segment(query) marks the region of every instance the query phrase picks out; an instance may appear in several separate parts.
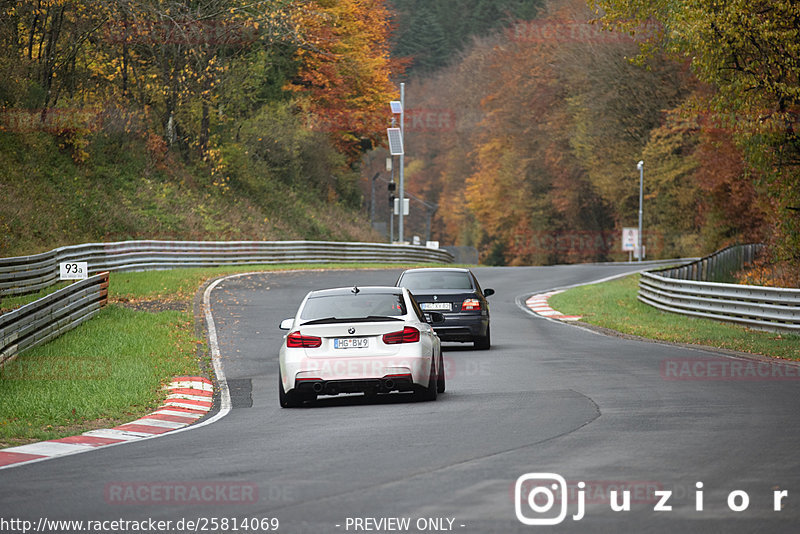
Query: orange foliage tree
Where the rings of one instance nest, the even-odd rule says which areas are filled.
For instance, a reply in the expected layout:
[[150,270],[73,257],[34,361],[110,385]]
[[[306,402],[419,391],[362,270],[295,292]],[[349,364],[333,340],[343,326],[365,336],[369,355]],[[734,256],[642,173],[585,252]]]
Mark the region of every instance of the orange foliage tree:
[[294,11],[294,21],[303,43],[295,54],[301,65],[299,71],[288,87],[293,90],[302,106],[313,115],[311,127],[331,133],[338,147],[349,155],[352,161],[361,150],[376,144],[386,126],[388,102],[396,98],[397,91],[390,79],[402,71],[402,63],[391,59],[389,54],[390,16],[385,0],[307,0]]

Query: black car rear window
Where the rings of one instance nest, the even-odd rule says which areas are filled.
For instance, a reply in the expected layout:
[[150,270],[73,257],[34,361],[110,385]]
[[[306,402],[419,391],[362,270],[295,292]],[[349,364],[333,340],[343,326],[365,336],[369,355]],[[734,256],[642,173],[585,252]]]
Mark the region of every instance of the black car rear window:
[[469,273],[453,272],[432,272],[419,272],[405,273],[400,281],[400,285],[411,290],[446,289],[460,289],[469,290],[473,289]]
[[314,297],[308,299],[301,313],[301,320],[312,320],[326,318],[358,318],[372,316],[400,316],[408,313],[402,295],[389,293],[383,294],[372,294],[333,295]]

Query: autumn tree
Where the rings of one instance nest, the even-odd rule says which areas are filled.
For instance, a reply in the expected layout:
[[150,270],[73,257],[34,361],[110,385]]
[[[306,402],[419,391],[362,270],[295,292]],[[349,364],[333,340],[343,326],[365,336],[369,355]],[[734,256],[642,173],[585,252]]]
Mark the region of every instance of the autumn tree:
[[643,44],[640,61],[646,61],[655,51],[663,50],[690,61],[692,69],[699,79],[713,87],[713,93],[699,105],[699,113],[714,115],[714,122],[730,129],[737,147],[742,150],[748,168],[745,172],[754,185],[769,199],[771,224],[774,229],[771,238],[774,259],[800,266],[800,219],[797,215],[800,204],[800,141],[797,130],[797,113],[800,108],[800,42],[797,31],[800,24],[800,4],[791,0],[771,0],[715,2],[692,0],[677,4],[666,0],[598,0],[593,2],[607,25],[635,33],[646,21],[656,21],[662,30],[652,34]]
[[119,0],[108,5],[112,15],[106,27],[106,38],[114,46],[116,69],[114,73],[123,94],[137,101],[139,107],[155,108],[168,143],[181,142],[196,145],[205,153],[211,133],[212,109],[220,110],[222,89],[231,79],[230,74],[238,63],[258,52],[279,43],[297,44],[289,18],[289,2],[248,2],[240,0],[214,0],[202,3],[185,2],[181,0],[138,2]]
[[[440,217],[455,230],[471,227],[460,223],[474,217],[479,223],[478,233],[473,232],[472,242],[479,245],[483,253],[511,263],[539,263],[606,259],[611,251],[610,235],[620,221],[610,209],[625,206],[636,190],[631,184],[625,185],[624,173],[605,170],[625,145],[639,152],[647,141],[648,128],[641,126],[634,132],[625,125],[634,123],[641,113],[621,118],[609,104],[615,100],[619,108],[632,103],[625,89],[614,87],[620,80],[617,72],[595,73],[593,63],[625,64],[625,49],[616,38],[607,43],[584,42],[565,32],[584,32],[588,27],[586,10],[570,5],[553,7],[547,18],[521,22],[490,40],[478,42],[462,63],[447,70],[439,84],[447,102],[457,107],[458,125],[454,134],[440,133],[442,139],[458,136],[459,143],[447,142],[447,150],[434,139],[426,153],[436,152],[438,161],[451,161],[451,169],[439,167],[443,183],[451,185],[452,196],[443,194],[442,203],[461,207],[444,211]],[[659,119],[659,103],[650,102],[647,111],[655,124]],[[553,38],[541,39],[552,30],[562,31]],[[605,184],[599,177],[610,176]]]
[[300,105],[311,114],[313,128],[331,133],[338,147],[348,154],[353,162],[360,151],[376,144],[386,125],[388,101],[396,99],[397,90],[391,82],[392,76],[401,70],[401,64],[389,58],[388,38],[390,34],[389,13],[384,0],[343,0],[335,2],[320,0],[308,0],[294,13],[293,18],[303,43],[298,49],[296,56],[300,66],[298,73],[287,87],[294,91]]
[[[496,75],[492,69],[493,59],[490,51],[500,42],[497,37],[488,37],[478,41],[462,61],[445,69],[436,76],[416,78],[408,85],[407,104],[411,113],[422,112],[447,117],[444,121],[427,130],[418,131],[407,125],[406,143],[408,156],[405,160],[412,163],[406,173],[407,186],[411,192],[439,206],[435,216],[434,239],[465,246],[478,246],[485,237],[485,233],[478,222],[466,199],[466,179],[475,172],[476,157],[475,148],[481,129],[485,114],[480,104]],[[408,227],[413,231],[417,218],[409,217]]]
[[[767,227],[777,228],[784,251],[791,242],[795,199],[792,111],[795,107],[795,43],[788,43],[794,16],[787,4],[743,6],[733,1],[715,9],[697,1],[678,13],[669,2],[605,2],[617,31],[594,22],[583,1],[551,1],[536,19],[516,22],[505,30],[476,41],[458,62],[426,80],[414,81],[408,90],[426,106],[451,106],[458,111],[454,130],[410,136],[409,189],[439,204],[440,239],[479,246],[483,258],[512,263],[601,260],[618,254],[620,227],[636,225],[638,205],[638,159],[645,159],[645,241],[650,255],[698,255],[738,241],[763,238]],[[711,59],[689,57],[690,43],[701,34],[709,42],[691,50],[712,54]],[[749,10],[755,13],[746,24],[731,23]],[[596,245],[586,248],[581,240],[596,235]],[[733,36],[739,26],[745,33]]]

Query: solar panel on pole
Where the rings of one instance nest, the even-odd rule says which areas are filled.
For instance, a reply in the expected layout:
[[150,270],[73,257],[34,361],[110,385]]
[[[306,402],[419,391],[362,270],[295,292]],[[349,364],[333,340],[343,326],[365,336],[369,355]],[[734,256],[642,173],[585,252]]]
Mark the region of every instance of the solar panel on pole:
[[387,133],[388,137],[390,154],[394,156],[395,155],[402,155],[404,154],[402,133],[400,128],[388,128]]

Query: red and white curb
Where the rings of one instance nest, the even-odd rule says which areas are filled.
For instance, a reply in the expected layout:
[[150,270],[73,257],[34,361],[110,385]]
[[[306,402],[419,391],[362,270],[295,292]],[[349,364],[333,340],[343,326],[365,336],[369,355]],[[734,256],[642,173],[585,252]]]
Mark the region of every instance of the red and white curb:
[[566,321],[576,321],[582,318],[581,316],[571,315],[566,315],[558,311],[551,308],[548,303],[548,299],[555,294],[562,293],[564,290],[558,290],[545,293],[537,294],[530,297],[525,301],[527,307],[536,314],[546,317]]
[[0,450],[0,469],[7,466],[87,451],[115,444],[149,438],[191,425],[208,413],[213,405],[213,386],[211,381],[202,377],[177,377],[167,387],[169,393],[163,405],[153,412],[137,420],[113,428],[88,431],[80,435],[8,448]]

